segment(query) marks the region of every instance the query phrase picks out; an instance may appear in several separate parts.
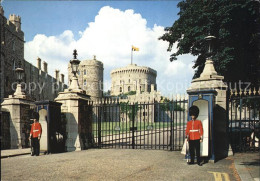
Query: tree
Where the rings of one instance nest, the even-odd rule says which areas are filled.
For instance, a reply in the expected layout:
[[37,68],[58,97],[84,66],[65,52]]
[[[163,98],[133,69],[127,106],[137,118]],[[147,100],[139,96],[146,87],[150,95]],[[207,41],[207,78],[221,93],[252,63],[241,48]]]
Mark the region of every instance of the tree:
[[197,68],[194,78],[199,77],[204,67],[204,64],[207,56],[208,45],[204,38],[210,34],[216,37],[215,41],[213,43],[213,51],[212,53],[214,65],[217,72],[221,75],[225,76],[225,81],[229,82],[246,81],[250,81],[254,84],[259,86],[260,75],[259,60],[259,45],[260,35],[259,30],[260,26],[259,9],[259,1],[249,0],[186,0],[179,2],[177,6],[180,8],[179,19],[170,27],[165,28],[166,33],[158,39],[169,42],[169,46],[168,51],[171,51],[173,45],[177,42],[177,52],[173,53],[170,58],[170,61],[177,60],[178,55],[187,54],[189,53],[197,57],[193,68]]
[[127,102],[121,102],[120,105],[120,112],[126,114],[127,114],[128,117],[130,121],[134,121],[135,118],[139,109],[140,109],[138,105],[138,103],[136,103],[130,104],[129,101]]

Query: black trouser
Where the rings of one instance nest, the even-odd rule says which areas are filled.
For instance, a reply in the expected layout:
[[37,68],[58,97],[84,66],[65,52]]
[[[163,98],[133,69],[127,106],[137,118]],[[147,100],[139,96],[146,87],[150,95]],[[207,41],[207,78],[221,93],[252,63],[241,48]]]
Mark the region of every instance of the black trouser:
[[33,151],[32,155],[36,155],[39,156],[40,148],[39,140],[37,136],[36,138],[32,138],[31,142],[32,140],[31,144],[33,145],[31,145],[33,149]]
[[196,149],[197,163],[200,163],[200,140],[189,140],[189,150],[192,164],[193,162],[194,164],[195,151]]

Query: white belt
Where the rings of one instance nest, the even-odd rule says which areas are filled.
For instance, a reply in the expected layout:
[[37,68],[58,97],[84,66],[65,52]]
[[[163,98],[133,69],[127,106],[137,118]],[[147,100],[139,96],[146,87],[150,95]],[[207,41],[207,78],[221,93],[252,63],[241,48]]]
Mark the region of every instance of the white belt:
[[190,130],[190,132],[198,132],[200,130]]
[[40,130],[38,130],[33,130],[33,132],[36,132]]

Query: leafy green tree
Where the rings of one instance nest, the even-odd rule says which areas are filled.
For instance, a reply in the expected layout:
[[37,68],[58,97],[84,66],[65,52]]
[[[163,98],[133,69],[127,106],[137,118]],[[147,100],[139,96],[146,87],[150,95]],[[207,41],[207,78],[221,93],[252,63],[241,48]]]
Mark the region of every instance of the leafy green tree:
[[174,61],[180,55],[189,53],[197,57],[193,68],[197,68],[194,78],[198,77],[202,72],[207,55],[208,45],[204,38],[210,34],[216,37],[213,43],[213,51],[212,53],[214,65],[217,72],[221,75],[225,76],[225,81],[231,82],[244,81],[249,81],[256,85],[259,85],[260,76],[259,53],[259,45],[260,35],[259,30],[260,26],[259,9],[259,1],[249,0],[185,0],[178,3],[178,7],[180,8],[179,19],[170,27],[165,28],[166,33],[162,36],[159,39],[169,42],[168,52],[172,50],[174,43],[178,43],[176,52],[171,55],[170,61]]
[[169,99],[162,99],[159,104],[160,105],[160,109],[163,111],[184,111],[184,109],[178,104],[176,104],[178,103],[174,101],[170,101]]
[[133,121],[135,118],[139,109],[138,103],[130,104],[129,101],[127,102],[121,102],[120,105],[120,112],[123,113],[127,114],[128,117],[130,121]]

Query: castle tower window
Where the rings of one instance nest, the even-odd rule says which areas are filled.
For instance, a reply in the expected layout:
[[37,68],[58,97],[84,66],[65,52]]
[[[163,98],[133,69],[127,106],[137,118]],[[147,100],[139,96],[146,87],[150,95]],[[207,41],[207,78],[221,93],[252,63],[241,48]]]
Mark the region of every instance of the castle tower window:
[[80,71],[78,71],[78,75],[80,75]]
[[8,85],[9,83],[9,77],[7,75],[5,83],[7,88]]
[[87,80],[85,78],[84,83],[85,87],[87,84]]
[[131,90],[130,86],[128,86],[128,92],[132,91]]
[[15,41],[12,41],[12,50],[15,51]]
[[16,68],[16,63],[14,59],[13,60],[13,70],[17,69]]
[[87,73],[86,69],[84,69],[84,75],[88,74]]
[[122,87],[120,87],[120,92],[122,92]]

